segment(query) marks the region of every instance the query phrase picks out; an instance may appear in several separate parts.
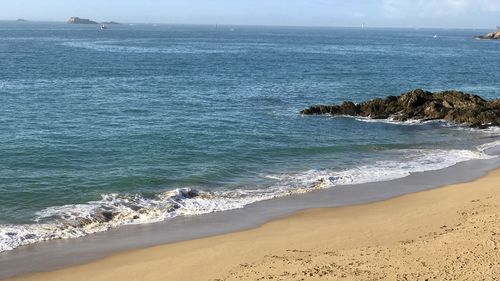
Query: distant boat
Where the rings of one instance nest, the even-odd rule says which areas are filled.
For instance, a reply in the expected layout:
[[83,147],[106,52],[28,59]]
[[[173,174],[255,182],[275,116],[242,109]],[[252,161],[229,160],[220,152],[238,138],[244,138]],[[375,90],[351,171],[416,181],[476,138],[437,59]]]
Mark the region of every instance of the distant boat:
[[433,38],[438,38],[438,35],[434,35]]
[[107,28],[107,26],[103,24],[103,26],[102,24],[100,28],[102,29],[100,30],[106,30]]

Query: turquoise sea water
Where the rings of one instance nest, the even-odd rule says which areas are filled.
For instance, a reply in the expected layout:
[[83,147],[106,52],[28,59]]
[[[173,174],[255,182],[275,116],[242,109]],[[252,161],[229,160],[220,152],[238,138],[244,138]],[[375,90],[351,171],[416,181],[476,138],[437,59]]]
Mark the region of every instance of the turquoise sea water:
[[411,172],[444,168],[461,161],[490,157],[483,152],[484,144],[498,142],[498,130],[480,131],[438,122],[394,124],[390,122],[298,115],[300,109],[316,103],[336,103],[346,100],[360,101],[397,94],[416,88],[434,91],[452,89],[468,91],[486,98],[500,98],[500,42],[475,40],[471,37],[486,31],[455,30],[372,29],[121,25],[102,31],[96,26],[43,23],[22,23],[0,22],[0,208],[0,251],[47,239],[76,237],[130,223],[148,223],[182,215],[193,215],[242,207],[253,202],[321,188],[404,177]]

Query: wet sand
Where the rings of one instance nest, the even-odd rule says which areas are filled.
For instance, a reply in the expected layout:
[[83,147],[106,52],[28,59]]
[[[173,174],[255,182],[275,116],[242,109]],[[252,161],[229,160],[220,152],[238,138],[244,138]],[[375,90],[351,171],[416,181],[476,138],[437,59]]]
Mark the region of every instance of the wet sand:
[[22,276],[10,280],[340,280],[421,280],[430,279],[475,280],[479,279],[494,280],[500,275],[500,194],[500,170],[497,169],[486,176],[469,183],[457,184],[411,194],[375,203],[346,207],[313,209],[267,223],[254,229],[211,237],[123,252],[87,264],[50,272]]

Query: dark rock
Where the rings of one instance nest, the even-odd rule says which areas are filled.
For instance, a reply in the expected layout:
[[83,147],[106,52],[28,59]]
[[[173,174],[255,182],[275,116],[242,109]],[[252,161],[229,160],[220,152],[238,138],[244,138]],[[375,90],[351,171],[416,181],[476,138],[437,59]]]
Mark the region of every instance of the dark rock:
[[417,89],[402,95],[398,98],[398,102],[401,106],[410,108],[411,107],[417,107],[422,105],[432,98],[432,93],[425,91],[421,89]]
[[346,114],[349,115],[355,115],[359,113],[359,107],[358,107],[352,102],[345,102],[340,106],[340,110]]
[[379,119],[392,118],[398,121],[405,121],[410,119],[425,120],[423,121],[441,119],[460,124],[466,124],[470,126],[482,128],[490,126],[500,126],[500,99],[486,101],[479,96],[457,91],[447,91],[436,93],[432,93],[421,89],[417,89],[403,94],[398,97],[390,96],[384,99],[378,98],[358,104],[350,102],[345,102],[340,105],[318,105],[307,108],[300,112],[305,115],[320,114],[342,115],[368,117],[375,119]]
[[183,198],[188,199],[196,197],[199,195],[199,191],[192,189],[181,189],[179,192],[182,197]]
[[431,101],[424,109],[423,114],[424,112],[425,119],[432,120],[439,119],[443,119],[446,115],[446,110],[443,110],[443,105],[441,102],[437,101]]
[[79,225],[82,226],[88,225],[92,223],[92,220],[88,218],[83,218],[79,221]]
[[116,215],[117,214],[110,211],[100,211],[96,216],[96,220],[101,223],[108,222],[112,220]]
[[[375,98],[377,99],[372,100],[369,102],[361,103],[360,106],[360,111],[362,116],[365,117],[369,117],[375,119],[385,119],[389,117],[387,113],[386,106],[386,101],[379,98]],[[344,113],[342,114],[349,115],[351,114]]]
[[22,241],[29,239],[33,239],[37,238],[37,235],[35,234],[27,234],[22,237],[21,238]]

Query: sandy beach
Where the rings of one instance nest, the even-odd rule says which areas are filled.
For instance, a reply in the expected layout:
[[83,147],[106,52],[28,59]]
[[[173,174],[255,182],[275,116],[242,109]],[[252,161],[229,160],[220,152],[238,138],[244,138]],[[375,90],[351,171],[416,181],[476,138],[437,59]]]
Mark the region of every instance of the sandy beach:
[[500,170],[498,169],[473,182],[447,186],[370,204],[338,208],[307,210],[285,218],[267,223],[255,229],[206,238],[120,253],[91,263],[61,270],[18,277],[9,280],[226,280],[436,280],[497,280],[500,272]]

